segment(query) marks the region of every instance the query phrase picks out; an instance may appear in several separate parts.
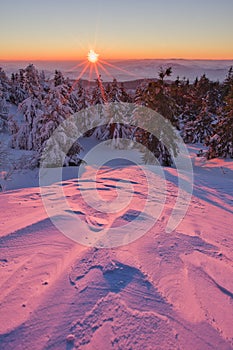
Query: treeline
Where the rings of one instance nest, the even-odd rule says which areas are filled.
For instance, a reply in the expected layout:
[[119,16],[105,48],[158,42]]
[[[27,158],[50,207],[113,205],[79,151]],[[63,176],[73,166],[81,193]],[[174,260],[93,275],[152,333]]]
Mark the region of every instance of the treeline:
[[[211,81],[204,75],[192,83],[187,79],[178,77],[172,82],[168,80],[172,72],[171,68],[160,69],[157,79],[153,81],[144,81],[133,91],[126,90],[123,83],[118,83],[116,79],[106,85],[102,83],[101,78],[96,79],[95,86],[89,89],[83,88],[80,82],[74,82],[64,77],[62,73],[56,70],[53,79],[46,79],[44,72],[38,72],[34,65],[30,64],[25,69],[21,69],[9,78],[0,67],[0,127],[7,127],[12,136],[11,147],[16,148],[36,151],[39,157],[46,141],[58,126],[72,114],[99,104],[104,105],[110,102],[121,102],[134,103],[135,107],[144,106],[157,112],[170,121],[179,132],[185,143],[202,143],[208,146],[206,154],[207,159],[218,157],[233,157],[233,68],[230,69],[223,83]],[[121,121],[120,123],[115,122],[98,128],[93,128],[86,136],[93,134],[100,139],[123,137],[131,138],[145,145],[159,160],[162,165],[170,165],[172,161],[168,147],[163,147],[160,137],[156,137],[141,128],[130,127]],[[67,156],[67,165],[71,160],[75,164],[78,159],[77,155],[81,147],[77,140]],[[16,105],[24,120],[18,120],[7,113],[7,107],[10,103]]]

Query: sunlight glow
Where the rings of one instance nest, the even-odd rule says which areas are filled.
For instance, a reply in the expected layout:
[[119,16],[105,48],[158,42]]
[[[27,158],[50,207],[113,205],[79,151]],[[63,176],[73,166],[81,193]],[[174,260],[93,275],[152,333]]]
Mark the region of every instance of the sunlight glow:
[[101,72],[103,72],[107,75],[113,78],[115,77],[109,72],[109,68],[123,72],[127,74],[127,75],[134,76],[136,79],[136,75],[131,73],[112,64],[104,60],[99,59],[99,54],[97,54],[94,50],[90,49],[89,53],[88,51],[87,57],[88,61],[85,60],[72,67],[70,71],[72,71],[80,67],[81,72],[80,72],[78,76],[75,80],[70,89],[69,93],[71,93],[75,87],[84,76],[86,74],[88,74],[88,79],[89,83],[92,80],[93,76],[93,72],[95,73],[97,81],[98,81],[100,88],[102,97],[105,102],[107,101],[105,94],[104,87],[102,83],[101,74]]
[[89,62],[94,63],[96,63],[98,60],[99,53],[98,55],[94,50],[90,50],[88,53],[87,57],[89,61]]

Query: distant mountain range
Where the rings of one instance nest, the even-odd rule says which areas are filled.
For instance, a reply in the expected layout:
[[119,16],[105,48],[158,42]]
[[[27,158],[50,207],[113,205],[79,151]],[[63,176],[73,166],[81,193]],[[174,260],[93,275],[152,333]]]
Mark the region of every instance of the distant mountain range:
[[[175,59],[146,59],[140,60],[136,59],[134,60],[112,60],[106,61],[111,64],[111,66],[103,64],[108,73],[99,67],[99,71],[103,80],[106,81],[110,81],[114,77],[119,81],[126,81],[149,78],[156,78],[160,67],[166,67],[171,66],[173,73],[171,79],[174,80],[178,76],[181,78],[185,77],[192,81],[197,77],[199,77],[205,73],[209,79],[223,81],[230,67],[233,66],[233,60],[197,60]],[[64,75],[74,79],[78,77],[83,67],[76,67],[81,61],[36,61],[32,62],[28,61],[0,61],[0,66],[9,74],[16,71],[20,68],[25,68],[29,63],[33,63],[39,70],[44,70],[47,76],[52,76],[55,69],[61,70],[64,74]],[[89,79],[89,72],[88,71],[81,77],[84,79]],[[91,80],[95,79],[94,72]]]

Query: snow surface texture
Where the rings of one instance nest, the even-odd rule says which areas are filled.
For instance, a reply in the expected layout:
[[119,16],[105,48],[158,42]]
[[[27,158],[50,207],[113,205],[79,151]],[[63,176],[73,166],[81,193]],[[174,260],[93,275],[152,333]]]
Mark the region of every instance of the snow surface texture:
[[[43,151],[39,177],[42,197],[48,215],[56,227],[68,237],[79,243],[100,248],[110,248],[128,244],[145,234],[154,224],[160,215],[166,200],[167,193],[163,170],[157,159],[153,156],[156,165],[140,165],[137,176],[141,179],[139,183],[130,177],[130,171],[125,171],[124,176],[121,170],[122,164],[135,165],[130,156],[136,151],[148,159],[151,152],[144,146],[139,147],[137,142],[120,137],[120,130],[127,132],[127,126],[130,126],[131,112],[135,110],[135,104],[119,103],[110,103],[106,105],[99,105],[89,108],[82,118],[83,112],[78,113],[64,120],[47,141]],[[178,194],[176,203],[166,228],[166,233],[174,230],[185,215],[191,198],[193,181],[192,175],[192,164],[186,147],[181,137],[167,120],[157,113],[145,107],[140,107],[137,111],[137,127],[143,128],[143,121],[148,120],[146,127],[148,131],[162,141],[169,150],[174,141],[179,151],[177,155],[173,157],[178,177]],[[109,120],[119,126],[122,122],[124,128],[114,128],[113,139],[98,144],[89,151],[83,159],[85,165],[81,166],[81,174],[84,170],[84,175],[80,178],[80,169],[78,169],[76,185],[88,207],[95,210],[96,214],[82,220],[67,203],[66,183],[61,186],[50,186],[54,182],[62,183],[62,165],[70,147],[80,135],[91,129],[91,125],[85,125],[87,114],[94,115],[90,119],[95,121],[96,131],[108,124]],[[124,215],[129,210],[133,210],[129,205],[134,202],[135,214],[128,224],[115,226],[113,225],[120,215]],[[109,169],[109,165],[120,169],[115,171],[114,176],[105,178],[112,182],[106,190],[105,179],[102,174],[106,172],[105,168]],[[145,192],[144,199],[139,202],[137,186],[144,184]],[[122,156],[120,160],[115,158],[113,152],[116,146],[122,150]],[[60,167],[50,167],[54,163],[54,159],[59,160]],[[58,206],[51,205],[51,200],[55,201],[59,198],[60,202]],[[174,156],[175,152],[171,147],[171,151]],[[129,151],[135,147],[134,152]],[[89,182],[93,183],[91,189]],[[125,114],[128,118],[122,118]],[[158,126],[163,130],[162,134]],[[104,132],[108,132],[107,126]],[[98,235],[92,234],[98,231]],[[69,133],[72,128],[73,134]],[[82,129],[80,125],[86,126]],[[57,143],[61,138],[62,142]]]
[[[0,345],[1,350],[54,349],[104,349],[133,350],[150,349],[168,350],[179,349],[206,350],[210,349],[223,350],[233,349],[233,265],[232,210],[233,166],[232,161],[214,160],[208,161],[196,155],[198,146],[190,146],[194,170],[194,191],[187,214],[175,231],[166,234],[165,229],[177,197],[177,171],[173,168],[165,168],[167,191],[166,201],[163,210],[156,223],[146,234],[132,243],[121,247],[109,249],[98,249],[77,244],[60,233],[49,219],[42,203],[39,188],[26,188],[15,190],[11,190],[1,193],[0,200],[1,213],[0,232],[1,253],[0,258],[1,276],[0,299],[1,306]],[[134,187],[134,196],[126,210],[112,221],[111,226],[118,227],[136,219],[141,204],[147,197],[147,188],[141,170],[135,166],[124,165],[115,167],[110,164],[99,171],[98,186],[99,195],[106,199],[115,197],[119,178],[129,179]],[[81,195],[80,186],[90,196],[97,183],[90,179],[91,167],[87,167],[79,179],[68,179],[53,185],[62,187],[72,210],[83,220],[98,226],[104,225],[108,219],[88,207]],[[52,189],[48,196],[51,200],[51,205],[59,206],[61,198],[53,197]]]

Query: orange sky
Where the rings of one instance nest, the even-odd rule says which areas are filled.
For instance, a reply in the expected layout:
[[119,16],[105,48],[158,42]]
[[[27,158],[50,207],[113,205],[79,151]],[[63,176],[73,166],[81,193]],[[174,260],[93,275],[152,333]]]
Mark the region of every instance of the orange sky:
[[1,8],[0,17],[0,36],[1,46],[0,59],[11,60],[74,60],[83,59],[91,48],[95,49],[104,59],[180,58],[195,59],[233,59],[232,35],[233,31],[232,17],[233,9],[233,1],[227,0],[207,0],[203,1],[179,0],[175,1],[169,0],[160,1],[156,0],[120,0],[116,2],[87,0],[70,0],[66,2],[57,0],[34,2],[27,0],[21,0],[12,5],[11,1],[4,3]]

